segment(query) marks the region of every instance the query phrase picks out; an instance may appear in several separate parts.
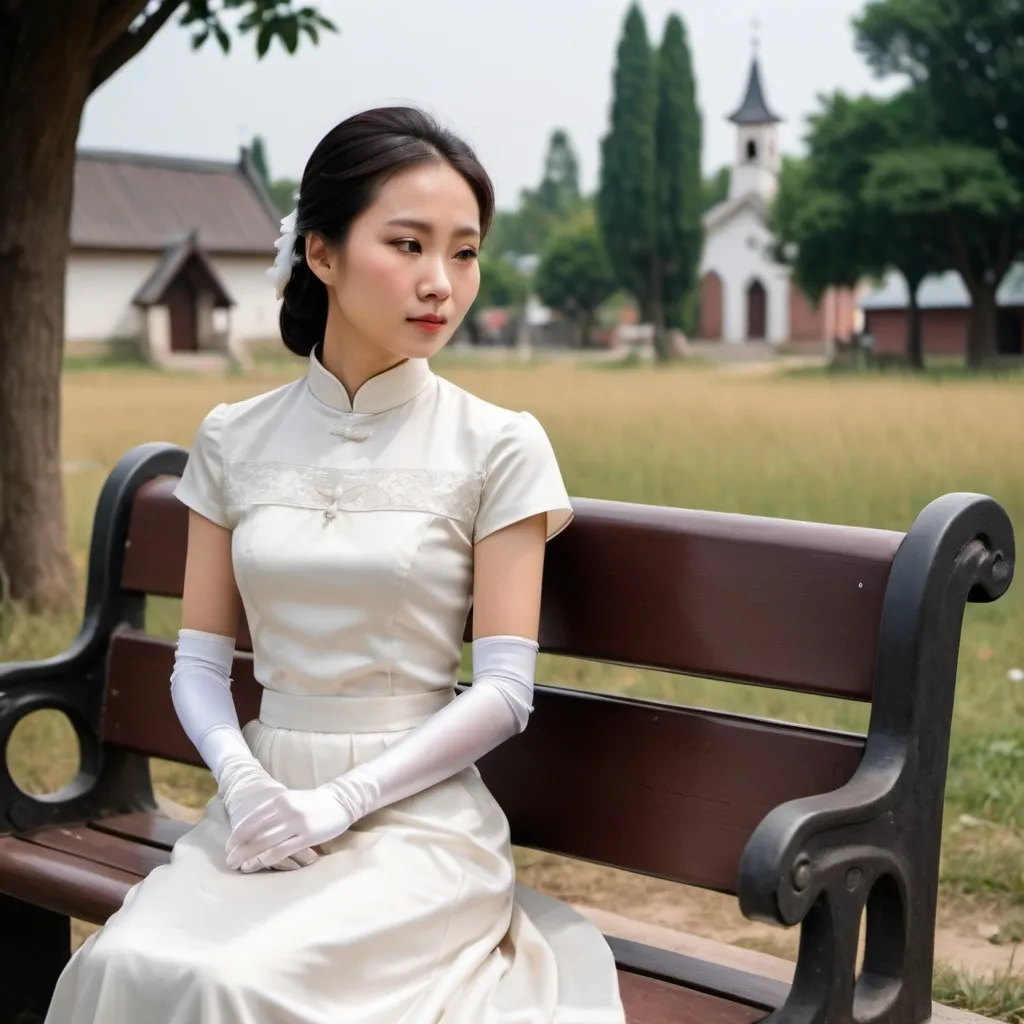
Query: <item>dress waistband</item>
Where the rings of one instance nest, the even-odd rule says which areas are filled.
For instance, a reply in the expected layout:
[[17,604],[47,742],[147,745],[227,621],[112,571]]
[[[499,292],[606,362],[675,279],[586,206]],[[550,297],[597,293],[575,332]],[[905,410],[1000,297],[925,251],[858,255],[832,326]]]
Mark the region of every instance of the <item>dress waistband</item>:
[[365,696],[288,694],[264,688],[258,720],[268,727],[314,732],[341,733],[393,732],[408,730],[425,721],[451,701],[455,695],[454,689],[439,690],[403,695]]

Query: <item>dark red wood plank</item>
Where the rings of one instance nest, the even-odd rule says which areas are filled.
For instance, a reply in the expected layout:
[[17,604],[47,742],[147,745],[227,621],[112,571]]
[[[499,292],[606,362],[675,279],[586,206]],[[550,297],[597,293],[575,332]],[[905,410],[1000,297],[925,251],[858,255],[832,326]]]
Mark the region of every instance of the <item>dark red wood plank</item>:
[[736,891],[740,858],[753,831],[768,812],[788,800],[832,791],[853,776],[863,751],[864,738],[704,711],[555,690],[538,692],[528,728],[480,761],[482,776],[510,819],[515,843],[731,893]]
[[882,602],[891,564],[903,535],[885,531],[575,498],[576,521],[550,544],[546,561],[542,647],[550,653],[870,701]]
[[[125,589],[150,595],[180,598],[182,594],[188,531],[188,509],[172,495],[178,481],[177,477],[164,476],[154,478],[140,488],[133,503],[121,582]],[[242,651],[251,651],[251,639],[244,613],[240,616],[237,632],[236,647]]]
[[768,1016],[765,1011],[640,975],[619,971],[620,990],[628,1024],[754,1024]]
[[26,841],[45,848],[74,856],[80,859],[141,877],[145,876],[154,868],[168,862],[169,853],[151,846],[101,832],[85,826],[75,827],[54,827],[22,837]]
[[[103,712],[102,733],[107,741],[137,752],[173,761],[202,766],[201,759],[181,727],[171,701],[170,674],[173,666],[174,644],[170,641],[131,631],[124,631],[113,637],[109,654],[107,688]],[[262,688],[253,678],[252,657],[241,654],[234,661],[232,691],[241,722],[248,721],[258,716]]]
[[0,891],[54,912],[98,924],[104,923],[110,915],[120,907],[128,890],[140,880],[138,876],[47,848],[17,837],[0,837]]
[[[576,521],[548,545],[540,643],[547,653],[869,700],[882,602],[892,560],[903,535],[895,532],[575,498]],[[159,478],[140,488],[133,511],[123,579],[126,589],[180,597],[183,580],[188,510],[172,496],[175,478]],[[250,649],[248,633],[240,630],[239,649]]]
[[90,823],[90,827],[98,831],[169,851],[180,838],[194,827],[192,824],[176,820],[157,813],[139,813],[112,816]]
[[[509,817],[516,843],[729,892],[735,891],[739,860],[753,830],[769,810],[790,799],[831,791],[850,779],[863,752],[863,738],[710,712],[539,687],[529,728],[480,761],[482,775]],[[168,682],[173,655],[172,643],[127,631],[114,638],[103,726],[105,740],[152,756],[199,765],[201,760],[175,719]],[[260,687],[252,679],[250,658],[236,661],[234,692],[241,722],[258,715]]]

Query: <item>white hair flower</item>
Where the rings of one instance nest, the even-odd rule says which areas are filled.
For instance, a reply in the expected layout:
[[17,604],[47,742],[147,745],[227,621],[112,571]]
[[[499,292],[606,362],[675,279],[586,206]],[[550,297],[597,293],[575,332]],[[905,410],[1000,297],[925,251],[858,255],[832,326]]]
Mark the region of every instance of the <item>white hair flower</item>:
[[281,220],[281,234],[275,243],[276,255],[273,266],[266,271],[275,286],[276,293],[278,299],[282,298],[286,286],[291,276],[294,265],[302,258],[294,254],[295,244],[299,234],[296,228],[297,210],[293,210],[289,215]]

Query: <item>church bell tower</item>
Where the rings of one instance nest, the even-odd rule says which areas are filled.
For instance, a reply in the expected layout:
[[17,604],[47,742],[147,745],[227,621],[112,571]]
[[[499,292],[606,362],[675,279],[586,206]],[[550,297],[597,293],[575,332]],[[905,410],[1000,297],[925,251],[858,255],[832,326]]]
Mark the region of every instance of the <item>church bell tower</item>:
[[740,106],[728,119],[737,127],[737,149],[731,178],[730,199],[750,193],[757,193],[767,201],[773,198],[776,193],[781,162],[776,128],[782,121],[767,105],[762,84],[757,42],[755,38],[754,49],[745,96]]

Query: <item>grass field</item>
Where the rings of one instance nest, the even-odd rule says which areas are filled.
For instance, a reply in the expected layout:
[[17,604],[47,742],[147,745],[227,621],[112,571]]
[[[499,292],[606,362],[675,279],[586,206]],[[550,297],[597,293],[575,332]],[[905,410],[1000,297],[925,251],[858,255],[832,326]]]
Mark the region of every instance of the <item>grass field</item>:
[[[738,375],[707,368],[666,370],[596,366],[471,366],[440,359],[435,369],[485,398],[536,413],[552,437],[571,494],[905,530],[928,500],[950,490],[986,492],[1001,501],[1024,536],[1024,380],[910,379],[899,377]],[[963,639],[948,790],[940,923],[974,949],[994,946],[1004,953],[1024,939],[1024,685],[1013,670],[1024,668],[1024,580],[1019,580],[1006,598],[992,606],[969,608]],[[201,416],[218,401],[247,397],[302,371],[299,365],[270,367],[251,377],[195,379],[135,370],[82,369],[66,374],[64,440],[68,527],[78,569],[83,573],[95,499],[105,476],[118,457],[136,443],[158,439],[189,445]],[[865,726],[865,709],[835,700],[781,695],[752,688],[543,658],[540,679],[851,729]],[[666,884],[526,856],[521,867],[526,878],[567,897],[666,922],[674,902],[702,898]],[[74,772],[75,746],[63,721],[41,713],[19,727],[10,754],[18,778],[30,790],[52,790]],[[30,620],[8,609],[0,627],[0,661],[36,657],[60,650],[78,626],[77,615],[57,621]],[[936,984],[943,998],[1024,1023],[1024,981],[959,982],[946,970]],[[161,791],[182,804],[199,808],[211,792],[206,774],[159,764],[154,771]],[[721,935],[791,954],[790,936],[774,939],[747,931],[721,907],[694,916]],[[153,627],[172,636],[177,608],[166,602],[153,609]],[[960,966],[990,962],[965,953]]]

